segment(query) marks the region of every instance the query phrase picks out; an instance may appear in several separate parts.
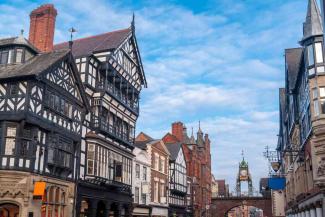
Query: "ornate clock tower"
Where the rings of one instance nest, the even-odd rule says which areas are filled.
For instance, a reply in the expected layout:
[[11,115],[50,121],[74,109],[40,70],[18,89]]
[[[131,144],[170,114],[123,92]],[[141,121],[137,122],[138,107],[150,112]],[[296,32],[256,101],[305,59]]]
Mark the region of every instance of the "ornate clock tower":
[[242,160],[239,164],[239,170],[236,183],[236,188],[237,196],[241,196],[241,182],[248,182],[248,196],[252,196],[253,194],[253,192],[252,179],[250,174],[249,171],[248,163],[245,161],[243,151],[242,154],[243,158]]

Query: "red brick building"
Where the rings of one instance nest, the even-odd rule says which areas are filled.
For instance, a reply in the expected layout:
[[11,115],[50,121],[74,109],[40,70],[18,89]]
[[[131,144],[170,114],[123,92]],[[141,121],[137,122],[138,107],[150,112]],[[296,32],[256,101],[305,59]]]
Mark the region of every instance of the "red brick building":
[[192,182],[190,186],[191,201],[188,203],[192,212],[194,217],[205,216],[210,216],[211,192],[211,182],[212,178],[211,171],[211,164],[210,141],[207,133],[204,135],[200,127],[197,133],[197,138],[195,139],[192,130],[192,134],[189,138],[185,125],[181,122],[176,122],[172,124],[172,132],[167,134],[163,137],[163,141],[167,144],[170,143],[181,142],[183,150],[185,157],[187,169],[187,174]]

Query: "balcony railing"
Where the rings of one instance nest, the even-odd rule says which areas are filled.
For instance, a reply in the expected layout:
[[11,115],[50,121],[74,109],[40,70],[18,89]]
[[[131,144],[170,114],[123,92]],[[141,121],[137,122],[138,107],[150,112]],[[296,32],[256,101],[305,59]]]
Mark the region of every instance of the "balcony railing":
[[115,126],[110,124],[106,121],[97,116],[93,115],[92,116],[92,123],[94,128],[98,128],[97,129],[106,133],[108,133],[116,138],[125,142],[129,144],[132,144],[133,142],[133,137],[128,134],[129,133],[123,132]]
[[94,176],[87,175],[86,178],[87,181],[94,184],[108,186],[106,187],[117,189],[121,192],[131,194],[131,185],[130,185],[120,182],[113,180],[107,179],[102,177]]
[[139,108],[138,103],[132,100],[129,100],[125,94],[119,89],[117,88],[112,84],[107,83],[106,87],[105,89],[105,85],[103,83],[99,83],[97,86],[97,89],[104,90],[115,97],[115,98],[121,102],[125,105],[132,110],[137,113],[139,112]]

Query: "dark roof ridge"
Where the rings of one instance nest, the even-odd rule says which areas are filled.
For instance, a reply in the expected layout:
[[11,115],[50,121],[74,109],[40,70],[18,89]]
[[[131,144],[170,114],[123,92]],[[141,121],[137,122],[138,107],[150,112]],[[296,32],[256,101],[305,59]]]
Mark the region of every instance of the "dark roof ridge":
[[[80,38],[73,40],[73,42],[80,41],[88,39],[95,38],[101,36],[103,36],[107,34],[116,33],[128,30],[130,30],[129,26],[128,28],[116,30],[108,32],[102,33],[95,35],[88,36]],[[69,42],[67,41],[63,42],[62,42],[55,44],[55,46],[65,44]]]

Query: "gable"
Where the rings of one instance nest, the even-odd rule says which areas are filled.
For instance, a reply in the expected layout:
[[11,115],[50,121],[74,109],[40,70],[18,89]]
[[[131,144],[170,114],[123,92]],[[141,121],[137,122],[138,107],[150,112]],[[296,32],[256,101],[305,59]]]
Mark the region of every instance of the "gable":
[[166,143],[175,143],[179,142],[177,138],[173,135],[171,133],[167,133],[163,138],[162,140]]
[[153,145],[155,148],[164,153],[167,155],[171,155],[170,154],[168,150],[162,140],[159,141]]
[[79,79],[78,79],[74,76],[73,71],[71,64],[68,59],[65,59],[55,65],[55,67],[54,67],[45,74],[45,78],[49,81],[54,85],[63,90],[67,92],[72,96],[79,101],[82,101],[81,95],[81,91],[78,86],[77,83]]
[[146,134],[142,132],[140,132],[135,139],[135,141],[140,142],[149,141],[153,140],[151,137]]
[[[114,51],[113,55],[118,64],[126,71],[128,75],[136,85],[136,86],[140,87],[142,85],[146,86],[146,82],[141,59],[136,40],[134,34],[131,34],[130,36],[126,38],[122,44]],[[128,77],[127,80],[129,80]]]
[[185,157],[183,152],[182,149],[183,148],[181,148],[178,153],[176,160],[176,163],[180,165],[184,165],[182,166],[186,167]]

